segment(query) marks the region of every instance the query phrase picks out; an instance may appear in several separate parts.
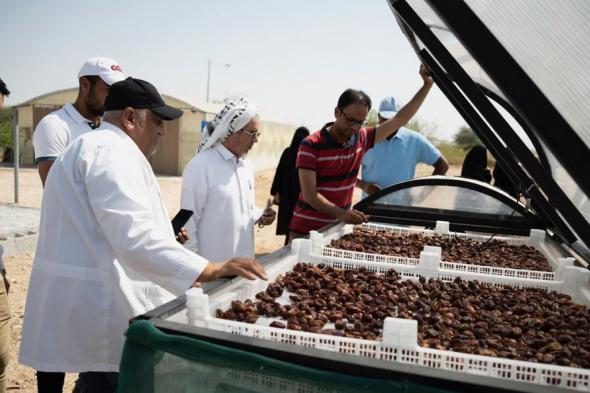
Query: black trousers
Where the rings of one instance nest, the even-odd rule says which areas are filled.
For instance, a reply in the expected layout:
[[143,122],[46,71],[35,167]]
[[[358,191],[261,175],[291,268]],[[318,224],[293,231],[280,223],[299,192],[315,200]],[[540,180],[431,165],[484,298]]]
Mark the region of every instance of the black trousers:
[[[118,382],[118,373],[112,372],[84,372],[80,373],[73,392],[76,393],[116,393]],[[65,373],[57,372],[45,372],[37,371],[37,379],[38,393],[62,393],[65,377]]]
[[37,377],[37,388],[38,393],[62,393],[64,382],[65,377],[65,373],[59,372],[47,372],[37,371],[36,375]]
[[74,393],[116,393],[118,384],[118,373],[114,372],[83,372],[80,373],[74,389]]

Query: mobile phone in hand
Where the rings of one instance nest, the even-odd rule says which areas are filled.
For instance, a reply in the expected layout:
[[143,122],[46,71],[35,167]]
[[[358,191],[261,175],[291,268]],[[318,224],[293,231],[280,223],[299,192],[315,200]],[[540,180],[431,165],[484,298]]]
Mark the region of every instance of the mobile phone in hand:
[[188,221],[193,214],[193,212],[189,210],[185,209],[180,209],[180,210],[175,216],[172,220],[171,222],[175,236],[179,233],[182,227],[185,226]]

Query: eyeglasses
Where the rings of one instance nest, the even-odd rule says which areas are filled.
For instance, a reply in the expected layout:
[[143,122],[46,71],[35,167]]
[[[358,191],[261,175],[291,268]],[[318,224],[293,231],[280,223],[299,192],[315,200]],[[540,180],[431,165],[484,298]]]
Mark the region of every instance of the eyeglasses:
[[364,126],[368,123],[367,122],[366,120],[358,120],[351,118],[345,114],[342,108],[339,108],[341,113],[344,118],[350,125],[355,126],[363,127]]
[[247,133],[251,138],[255,138],[258,139],[260,137],[261,133],[257,131],[253,130],[249,131],[247,130],[243,130],[243,132]]

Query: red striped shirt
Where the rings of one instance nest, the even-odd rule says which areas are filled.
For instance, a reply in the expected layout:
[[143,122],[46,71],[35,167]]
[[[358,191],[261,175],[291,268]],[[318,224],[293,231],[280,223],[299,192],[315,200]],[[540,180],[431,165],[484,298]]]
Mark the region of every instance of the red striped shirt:
[[[364,155],[374,144],[376,128],[362,128],[356,133],[344,144],[339,143],[326,129],[334,123],[328,123],[321,130],[314,133],[305,139],[300,146],[297,157],[296,165],[297,169],[308,169],[316,172],[316,188],[319,194],[323,195],[327,200],[344,209],[350,208],[352,204],[352,197],[359,169]],[[336,218],[319,211],[304,201],[302,192],[299,197],[290,226],[290,230],[300,233],[306,233],[320,228],[333,221]]]

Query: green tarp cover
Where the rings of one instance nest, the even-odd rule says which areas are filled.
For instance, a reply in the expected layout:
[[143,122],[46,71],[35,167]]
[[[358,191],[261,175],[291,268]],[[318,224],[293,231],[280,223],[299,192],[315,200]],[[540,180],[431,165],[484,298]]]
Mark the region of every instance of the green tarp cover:
[[286,392],[308,393],[317,392],[374,392],[412,392],[437,393],[446,391],[401,380],[373,379],[348,375],[305,367],[241,350],[226,347],[189,337],[162,333],[148,321],[141,320],[132,323],[128,331],[120,368],[118,393],[150,393],[209,392],[213,393],[232,392],[259,392],[263,393]]

